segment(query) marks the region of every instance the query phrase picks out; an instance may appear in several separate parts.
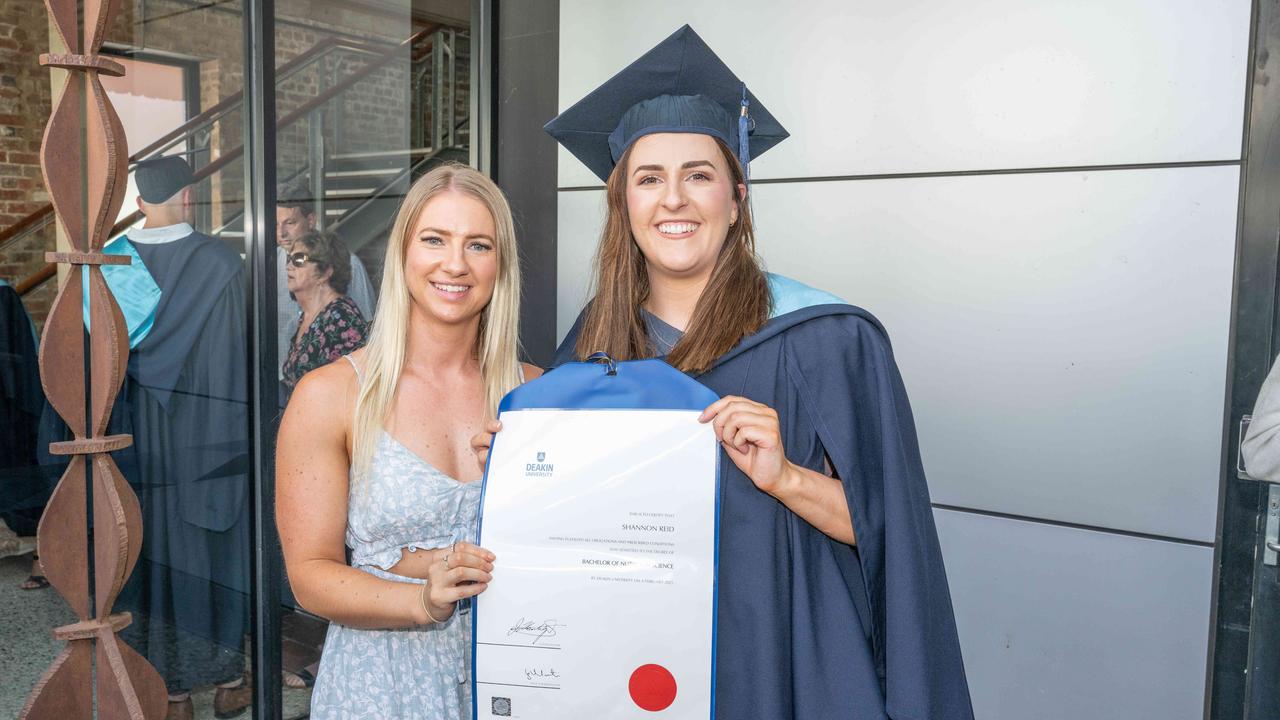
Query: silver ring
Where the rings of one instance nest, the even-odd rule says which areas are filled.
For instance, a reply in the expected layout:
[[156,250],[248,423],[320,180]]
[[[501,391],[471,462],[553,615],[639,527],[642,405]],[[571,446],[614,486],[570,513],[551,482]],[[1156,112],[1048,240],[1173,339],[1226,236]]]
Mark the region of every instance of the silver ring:
[[444,556],[444,564],[446,565],[446,569],[451,569],[449,564],[452,553],[451,551]]

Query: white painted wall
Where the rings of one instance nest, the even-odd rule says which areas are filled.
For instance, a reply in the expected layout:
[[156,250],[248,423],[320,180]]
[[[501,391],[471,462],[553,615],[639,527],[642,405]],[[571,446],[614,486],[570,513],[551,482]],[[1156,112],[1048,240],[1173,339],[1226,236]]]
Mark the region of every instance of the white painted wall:
[[[1046,0],[816,0],[787,4],[769,0],[652,0],[642,3],[561,1],[560,105],[567,107],[686,22],[691,25],[792,133],[792,137],[752,165],[755,178],[973,170],[1239,159],[1251,4],[1242,0],[1074,0],[1065,3]],[[560,187],[600,184],[586,168],[561,149]]]
[[[1238,194],[1250,5],[1246,0],[1080,0],[1070,3],[1019,0],[819,1],[784,5],[764,0],[625,3],[561,0],[560,105],[566,107],[687,21],[793,133],[752,166],[753,178],[786,181],[752,188],[761,253],[770,269],[826,289],[874,312],[888,328],[913,404],[934,502],[976,512],[936,511],[978,718],[990,719],[1202,717]],[[563,336],[586,299],[590,258],[603,220],[603,196],[598,179],[561,150],[557,327]],[[973,172],[983,174],[871,178],[866,175]]]

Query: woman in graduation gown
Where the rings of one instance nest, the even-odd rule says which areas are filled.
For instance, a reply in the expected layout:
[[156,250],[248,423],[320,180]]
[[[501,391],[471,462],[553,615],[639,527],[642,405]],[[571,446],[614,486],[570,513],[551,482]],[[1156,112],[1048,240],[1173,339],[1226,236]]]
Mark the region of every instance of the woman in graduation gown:
[[972,710],[943,566],[908,399],[884,328],[871,314],[823,292],[763,271],[757,258],[744,168],[749,160],[786,137],[786,132],[687,25],[548,125],[546,129],[607,182],[608,215],[596,260],[594,297],[558,350],[557,365],[604,350],[617,360],[661,356],[723,396],[703,414],[722,442],[722,533],[719,545],[716,713],[721,718],[969,720]]

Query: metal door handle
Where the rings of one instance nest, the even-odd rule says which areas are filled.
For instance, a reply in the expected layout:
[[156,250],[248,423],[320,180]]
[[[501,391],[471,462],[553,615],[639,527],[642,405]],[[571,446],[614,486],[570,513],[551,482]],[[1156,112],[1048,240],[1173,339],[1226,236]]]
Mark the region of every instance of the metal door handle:
[[1268,484],[1268,491],[1267,514],[1265,527],[1264,542],[1265,551],[1263,559],[1264,565],[1274,567],[1280,564],[1280,485],[1274,484]]

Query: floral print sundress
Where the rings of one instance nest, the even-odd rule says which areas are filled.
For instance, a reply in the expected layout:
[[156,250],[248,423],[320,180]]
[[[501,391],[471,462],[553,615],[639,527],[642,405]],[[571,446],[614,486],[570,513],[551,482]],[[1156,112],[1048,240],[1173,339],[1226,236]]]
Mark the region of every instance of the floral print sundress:
[[[400,720],[464,720],[472,717],[469,685],[471,622],[469,602],[463,602],[444,623],[409,629],[367,630],[330,623],[311,702],[310,717],[314,720],[355,720],[393,718]],[[379,436],[368,472],[351,478],[346,537],[352,567],[390,581],[420,584],[424,581],[386,571],[401,559],[403,549],[412,552],[448,546],[457,541],[475,539],[481,482],[461,482],[441,472],[383,431]],[[349,358],[360,379],[360,368]]]
[[290,388],[294,387],[307,372],[330,363],[360,348],[365,344],[370,326],[350,296],[341,295],[327,305],[316,317],[301,336],[291,344],[288,356],[282,368],[283,382]]

